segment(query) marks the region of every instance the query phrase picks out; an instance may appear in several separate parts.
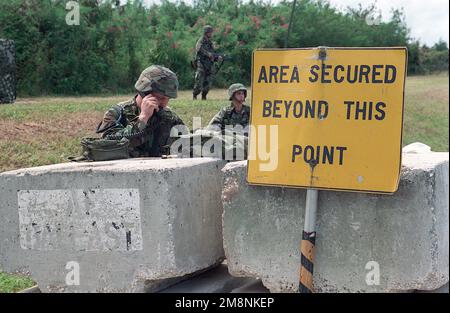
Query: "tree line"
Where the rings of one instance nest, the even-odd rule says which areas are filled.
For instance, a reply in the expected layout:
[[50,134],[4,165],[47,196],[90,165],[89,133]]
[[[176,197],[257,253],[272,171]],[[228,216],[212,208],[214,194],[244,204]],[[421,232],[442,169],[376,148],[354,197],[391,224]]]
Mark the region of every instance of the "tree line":
[[[202,34],[203,25],[210,24],[216,29],[213,39],[219,51],[232,57],[232,61],[226,61],[213,82],[216,87],[225,87],[231,82],[249,83],[251,75],[251,52],[257,48],[284,48],[292,7],[292,1],[283,1],[277,4],[271,4],[266,1],[218,0],[196,0],[192,3],[163,1],[149,7],[145,6],[142,0],[129,1],[122,6],[118,0],[79,0],[80,16],[80,25],[68,25],[65,20],[70,11],[66,6],[68,1],[58,0],[10,0],[0,2],[0,38],[14,39],[16,46],[18,95],[67,94],[89,94],[130,92],[141,70],[151,64],[162,64],[174,70],[179,77],[181,89],[192,88],[194,73],[190,66],[196,41]],[[387,22],[379,22],[375,5],[348,9],[343,12],[333,7],[325,0],[299,0],[294,12],[288,47],[341,46],[409,46],[408,74],[424,74],[440,71],[448,71],[448,45],[442,41],[429,48],[411,37],[402,10],[394,10]]]

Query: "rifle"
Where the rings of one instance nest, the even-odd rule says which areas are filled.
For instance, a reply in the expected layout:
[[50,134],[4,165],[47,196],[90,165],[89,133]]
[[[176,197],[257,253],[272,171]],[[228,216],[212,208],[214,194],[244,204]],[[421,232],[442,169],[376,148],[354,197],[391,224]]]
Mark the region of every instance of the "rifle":
[[[233,59],[233,57],[225,54],[214,54],[214,59],[215,63],[216,63],[220,64],[218,65],[213,73],[214,75],[218,73],[223,65],[225,61],[232,61]],[[221,57],[221,61],[217,61],[219,60],[219,57]]]
[[[229,61],[233,60],[233,57],[225,54],[215,53],[213,55],[213,62],[215,63],[219,63],[219,64],[216,68],[216,70],[211,74],[217,74],[225,61]],[[191,60],[190,64],[194,71],[197,70],[197,62],[199,59],[201,63],[201,59],[197,57],[196,59],[192,60]],[[221,57],[221,61],[219,61],[219,57]]]
[[217,62],[220,56],[224,61],[230,61],[234,59],[230,56],[226,54],[215,53],[214,56],[214,61]]

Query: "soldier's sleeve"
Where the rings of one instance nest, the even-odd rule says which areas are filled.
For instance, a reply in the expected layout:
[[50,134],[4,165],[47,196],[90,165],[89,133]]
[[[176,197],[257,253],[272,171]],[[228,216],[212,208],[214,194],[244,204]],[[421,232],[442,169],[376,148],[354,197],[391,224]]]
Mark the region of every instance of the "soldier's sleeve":
[[198,54],[207,56],[209,58],[213,56],[213,53],[207,50],[205,46],[206,46],[205,42],[201,39],[197,42],[196,49]]
[[198,54],[200,50],[202,45],[202,39],[199,39],[196,43],[195,50]]
[[160,110],[157,114],[160,118],[160,123],[169,125],[172,127],[178,125],[185,125],[181,118],[173,111],[170,109],[166,109],[166,111],[162,111]]
[[122,112],[116,107],[112,107],[104,115],[102,121],[97,128],[97,133],[102,133],[102,137],[104,138],[112,135],[117,137],[117,139],[124,137],[131,136],[140,132],[145,129],[146,125],[145,123],[139,121],[127,123],[126,125],[122,124],[121,120],[122,120],[121,116]]
[[185,124],[181,118],[177,115],[176,114],[175,124],[173,125],[185,125]]
[[207,129],[215,129],[220,130],[225,127],[224,124],[225,109],[221,109],[212,119],[209,123]]

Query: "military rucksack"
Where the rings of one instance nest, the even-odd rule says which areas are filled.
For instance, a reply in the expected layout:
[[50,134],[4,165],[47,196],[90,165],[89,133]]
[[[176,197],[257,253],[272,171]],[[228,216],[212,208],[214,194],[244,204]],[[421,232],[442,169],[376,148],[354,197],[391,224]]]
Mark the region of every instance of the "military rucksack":
[[129,141],[126,137],[119,140],[115,140],[100,138],[86,138],[82,138],[81,142],[82,150],[82,155],[78,157],[69,157],[69,160],[77,162],[80,161],[104,161],[129,158]]
[[194,133],[180,136],[180,140],[184,140],[183,144],[188,146],[188,148],[180,146],[175,147],[177,151],[170,151],[170,153],[184,158],[197,157],[209,157],[218,158],[226,160],[243,160],[247,159],[248,141],[248,137],[242,134],[231,131],[216,131],[204,129],[197,129]]

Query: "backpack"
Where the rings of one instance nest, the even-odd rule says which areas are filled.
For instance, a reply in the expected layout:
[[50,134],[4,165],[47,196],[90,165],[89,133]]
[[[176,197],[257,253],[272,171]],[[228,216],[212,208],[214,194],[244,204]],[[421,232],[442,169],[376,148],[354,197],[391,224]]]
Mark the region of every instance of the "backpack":
[[82,149],[83,151],[81,156],[77,157],[69,157],[69,160],[76,162],[85,161],[104,161],[129,158],[129,141],[126,137],[119,140],[113,140],[101,138],[82,138],[81,143]]

